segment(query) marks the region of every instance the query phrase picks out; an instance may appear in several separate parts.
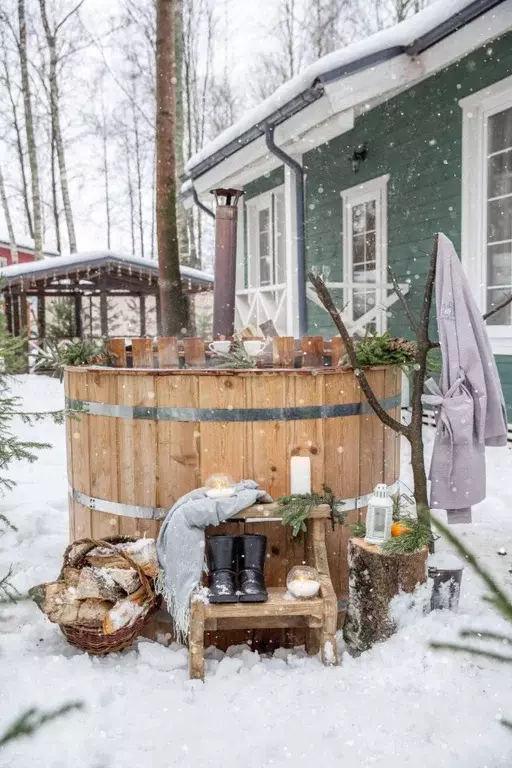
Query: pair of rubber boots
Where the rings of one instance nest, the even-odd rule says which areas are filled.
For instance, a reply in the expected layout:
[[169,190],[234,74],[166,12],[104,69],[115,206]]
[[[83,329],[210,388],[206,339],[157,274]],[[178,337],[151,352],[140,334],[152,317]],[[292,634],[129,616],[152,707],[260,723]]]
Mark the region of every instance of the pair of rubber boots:
[[209,537],[208,542],[209,585],[210,593],[209,599],[211,603],[257,602],[264,602],[269,598],[264,582],[264,566],[267,540],[266,536],[246,534],[238,536],[220,535]]

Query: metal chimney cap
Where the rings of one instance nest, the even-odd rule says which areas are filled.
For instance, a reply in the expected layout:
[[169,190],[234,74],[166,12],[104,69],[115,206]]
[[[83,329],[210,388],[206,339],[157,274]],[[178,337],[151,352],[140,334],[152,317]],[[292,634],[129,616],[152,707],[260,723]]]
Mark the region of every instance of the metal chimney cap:
[[240,198],[243,194],[243,190],[230,188],[226,189],[222,188],[217,188],[219,189],[211,190],[211,194],[215,196],[217,206],[226,206],[236,208]]

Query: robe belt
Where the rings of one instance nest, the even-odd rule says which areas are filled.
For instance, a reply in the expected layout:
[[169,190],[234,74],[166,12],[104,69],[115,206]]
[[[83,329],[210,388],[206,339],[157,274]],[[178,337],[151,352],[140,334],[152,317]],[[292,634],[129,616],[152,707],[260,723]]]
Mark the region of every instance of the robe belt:
[[[462,396],[466,395],[472,406],[472,399],[467,388],[464,386],[465,376],[462,371],[461,374],[447,391],[444,395],[438,384],[433,378],[429,378],[425,383],[425,387],[432,394],[423,394],[421,399],[423,404],[438,407],[438,428],[443,436],[448,438],[450,446],[449,455],[449,481],[452,485],[452,479],[454,460],[453,461],[454,445],[466,441],[461,439],[460,429],[461,423],[460,414],[457,414],[457,421],[454,421],[455,414],[449,406],[454,403],[453,398],[462,389]],[[469,427],[472,431],[473,425],[473,418],[471,416]]]

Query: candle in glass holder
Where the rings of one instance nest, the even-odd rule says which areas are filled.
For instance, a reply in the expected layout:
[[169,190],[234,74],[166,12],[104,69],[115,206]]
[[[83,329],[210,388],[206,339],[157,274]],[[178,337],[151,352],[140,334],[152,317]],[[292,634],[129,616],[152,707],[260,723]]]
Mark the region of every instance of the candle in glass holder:
[[311,598],[316,597],[320,589],[320,583],[318,579],[318,572],[314,568],[307,566],[294,566],[287,575],[287,588],[290,594],[296,598]]
[[311,461],[309,457],[294,456],[291,458],[290,473],[290,484],[291,494],[311,494]]
[[232,480],[228,475],[212,475],[206,482],[207,489],[206,494],[209,498],[226,498],[232,496],[234,493],[234,485]]

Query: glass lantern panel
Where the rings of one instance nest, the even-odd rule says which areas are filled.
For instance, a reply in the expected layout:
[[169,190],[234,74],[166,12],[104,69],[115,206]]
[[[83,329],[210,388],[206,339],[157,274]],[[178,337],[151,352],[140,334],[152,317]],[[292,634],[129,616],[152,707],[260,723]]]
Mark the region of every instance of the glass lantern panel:
[[374,509],[374,533],[378,535],[384,535],[386,518],[385,510],[378,508]]

